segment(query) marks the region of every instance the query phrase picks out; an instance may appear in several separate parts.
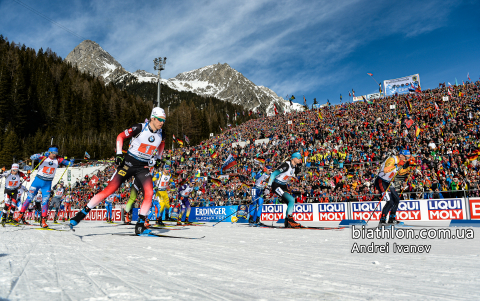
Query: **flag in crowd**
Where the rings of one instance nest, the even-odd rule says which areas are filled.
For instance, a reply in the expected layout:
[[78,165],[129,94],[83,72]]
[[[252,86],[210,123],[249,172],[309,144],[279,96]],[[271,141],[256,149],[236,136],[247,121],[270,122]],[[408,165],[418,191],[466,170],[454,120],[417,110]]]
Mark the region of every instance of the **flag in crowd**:
[[230,154],[222,165],[222,171],[227,170],[232,167],[236,165],[237,163],[235,159],[232,154]]
[[349,92],[349,97],[351,97],[351,92]]
[[354,98],[355,97],[355,93],[353,88],[352,90],[352,94]]
[[411,111],[412,111],[413,108],[411,102],[407,99],[405,99],[405,102],[408,110]]
[[219,153],[215,152],[213,153],[212,153],[210,157],[213,159],[217,158],[218,154]]
[[223,131],[223,130],[219,125],[219,127],[221,131],[222,133]]
[[189,140],[189,139],[184,133],[184,139],[187,144],[190,145]]
[[174,134],[172,135],[173,137],[173,141],[176,142],[176,138]]
[[275,115],[278,115],[278,113],[275,103],[274,104],[274,109]]
[[260,164],[264,165],[265,163],[265,159],[261,158],[255,158],[254,161],[255,162],[253,163]]
[[[294,95],[292,95],[289,100],[290,101],[290,105],[293,105],[293,102],[291,102],[295,99]],[[288,95],[287,96],[288,98]]]
[[323,120],[323,117],[320,111],[318,113],[319,119]]
[[221,181],[217,179],[209,177],[208,176],[208,181],[213,184],[217,186],[220,186],[221,185]]
[[340,99],[342,102],[342,94],[340,94]]
[[303,94],[304,104],[306,106],[307,106],[307,102],[305,97]]
[[371,73],[366,73],[370,76],[373,77],[373,74]]
[[89,159],[92,157],[85,151],[84,159],[88,160]]
[[467,73],[467,77],[470,82],[471,80],[469,76],[469,73]]
[[176,140],[178,144],[182,147],[183,147],[184,143],[181,139],[178,139]]
[[416,128],[415,132],[415,136],[418,137],[421,131],[421,130],[418,126],[414,127]]

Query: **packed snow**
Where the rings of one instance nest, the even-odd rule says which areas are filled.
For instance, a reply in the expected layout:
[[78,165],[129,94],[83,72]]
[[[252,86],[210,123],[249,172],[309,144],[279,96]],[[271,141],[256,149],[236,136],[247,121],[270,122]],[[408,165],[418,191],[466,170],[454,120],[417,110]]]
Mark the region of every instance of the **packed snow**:
[[[480,280],[480,247],[477,230],[474,239],[452,240],[395,240],[375,241],[375,243],[420,244],[432,245],[429,253],[415,254],[391,253],[385,254],[351,254],[353,243],[368,245],[373,241],[352,239],[352,229],[324,230],[257,228],[244,225],[227,223],[169,228],[153,231],[169,235],[206,238],[193,240],[112,235],[120,233],[133,233],[133,226],[118,226],[101,222],[82,222],[73,232],[35,230],[32,226],[0,228],[0,300],[129,300],[136,299],[151,300],[164,299],[187,300],[441,300],[478,300],[480,296],[477,286]],[[57,229],[65,226],[51,224]]]

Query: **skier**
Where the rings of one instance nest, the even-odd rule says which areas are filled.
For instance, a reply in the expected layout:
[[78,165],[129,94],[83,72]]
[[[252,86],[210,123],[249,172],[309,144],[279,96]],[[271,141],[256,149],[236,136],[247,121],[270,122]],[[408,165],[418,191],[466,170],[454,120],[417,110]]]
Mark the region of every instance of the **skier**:
[[106,216],[106,222],[108,223],[112,223],[113,221],[112,203],[115,201],[115,198],[120,198],[120,195],[118,194],[112,194],[105,199],[105,200]]
[[165,220],[169,220],[168,214],[170,207],[170,203],[167,191],[166,192],[171,177],[170,170],[170,165],[165,165],[162,174],[158,173],[154,178],[157,182],[156,188],[157,188],[156,196],[160,201],[160,208],[159,213],[157,217],[157,225],[164,226],[163,219],[163,212],[165,211],[166,216]]
[[379,223],[379,225],[383,225],[387,224],[387,216],[390,211],[388,222],[390,224],[396,224],[401,223],[396,218],[396,213],[400,200],[400,198],[396,190],[394,185],[390,185],[390,183],[395,177],[398,171],[409,168],[411,155],[410,151],[405,149],[401,151],[399,156],[391,156],[381,165],[379,174],[375,180],[375,184],[374,187],[383,194],[385,193],[383,199],[386,200]]
[[35,197],[35,222],[39,222],[41,221],[42,211],[42,201],[43,199],[42,192],[40,189]]
[[3,226],[4,226],[11,212],[12,216],[16,207],[17,201],[17,196],[19,192],[19,189],[23,183],[19,180],[22,178],[26,181],[30,181],[30,178],[26,176],[26,175],[19,171],[19,164],[13,164],[9,172],[5,172],[0,175],[0,178],[5,177],[5,187],[4,192],[5,194],[4,199],[5,203],[0,220]]
[[139,187],[137,187],[135,183],[136,181],[135,179],[131,184],[130,196],[125,206],[124,213],[125,214],[124,219],[125,224],[129,225],[130,223],[131,225],[131,210],[138,194]]
[[58,213],[62,202],[62,198],[64,194],[65,190],[63,181],[59,181],[54,187],[54,189],[52,201],[52,208],[55,209],[54,223],[57,223]]
[[262,208],[264,200],[263,197],[264,195],[267,196],[270,194],[270,190],[265,188],[267,179],[269,179],[271,173],[271,166],[267,166],[263,171],[261,170],[255,173],[254,177],[255,181],[254,187],[251,189],[252,204],[255,208],[253,214],[250,215],[249,222],[252,225],[260,225],[260,219],[262,212]]
[[300,172],[299,168],[302,163],[302,155],[298,152],[296,152],[291,155],[291,161],[286,161],[276,170],[271,174],[268,183],[267,189],[275,192],[280,198],[282,203],[287,203],[287,208],[285,220],[284,224],[286,228],[301,228],[302,226],[298,223],[294,221],[292,214],[293,214],[295,201],[292,195],[287,192],[287,184],[290,179]]
[[[196,178],[192,177],[188,180],[184,183],[186,184],[181,185],[178,192],[178,196],[179,200],[181,203],[181,208],[182,208],[177,221],[177,225],[181,225],[182,218],[185,213],[185,222],[183,222],[189,224],[189,217],[191,209],[189,198],[190,193],[194,190],[193,189],[194,183]],[[193,184],[192,186],[189,185],[189,181]]]
[[71,204],[72,198],[70,193],[69,193],[65,196],[64,201],[64,212],[63,221],[69,220],[71,211]]
[[27,198],[23,204],[19,216],[14,220],[17,222],[22,222],[25,224],[29,224],[25,221],[24,214],[32,200],[38,191],[42,191],[43,198],[42,201],[42,211],[41,226],[46,229],[48,226],[46,222],[48,214],[48,206],[52,183],[56,171],[60,164],[70,166],[74,164],[74,159],[68,160],[61,157],[57,157],[58,153],[58,146],[52,144],[45,155],[37,154],[31,156],[30,160],[41,160],[41,163],[38,169],[38,172],[31,186],[30,186]]
[[[155,166],[159,166],[164,147],[164,143],[162,129],[166,116],[164,110],[158,107],[154,107],[151,113],[150,120],[145,123],[139,123],[119,134],[117,138],[116,153],[117,153],[115,161],[118,167],[113,177],[106,188],[91,199],[89,203],[70,220],[70,225],[71,229],[84,219],[91,209],[95,208],[100,202],[119,188],[122,183],[133,176],[141,184],[144,195],[144,199],[140,209],[139,218],[135,226],[135,234],[142,234],[146,229],[145,224],[146,216],[150,208],[153,194],[153,187],[152,178],[148,170],[149,167]],[[131,138],[131,140],[128,151],[124,158],[122,154],[123,141],[127,138]]]

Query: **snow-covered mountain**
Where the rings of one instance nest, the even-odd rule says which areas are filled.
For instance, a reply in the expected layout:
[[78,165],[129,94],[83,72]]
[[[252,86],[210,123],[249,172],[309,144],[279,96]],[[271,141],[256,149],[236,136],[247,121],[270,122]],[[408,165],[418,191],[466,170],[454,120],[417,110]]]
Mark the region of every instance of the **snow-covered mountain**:
[[[162,79],[162,83],[173,89],[180,91],[189,91],[200,95],[217,97],[219,99],[241,105],[249,110],[261,112],[265,112],[269,115],[274,115],[274,104],[280,113],[298,110],[304,110],[302,105],[295,103],[290,106],[290,102],[280,97],[273,91],[266,87],[256,85],[242,74],[225,63],[223,65],[219,63],[198,69],[178,74],[176,77],[168,79]],[[65,60],[77,66],[80,70],[103,78],[106,83],[112,82],[123,82],[128,84],[134,81],[143,82],[157,82],[156,75],[142,70],[138,70],[132,73],[127,71],[107,52],[96,43],[89,40],[85,40],[69,53]]]
[[106,83],[108,83],[118,77],[123,76],[129,73],[106,51],[100,47],[100,45],[93,41],[89,40],[84,40],[71,51],[67,56],[65,60],[76,66],[80,71],[85,72],[104,79]]
[[277,95],[274,91],[266,87],[256,85],[242,74],[225,63],[223,64],[217,64],[208,66],[198,69],[178,74],[178,75],[163,82],[173,89],[181,91],[189,91],[201,95],[213,96],[220,99],[244,106],[250,110],[265,112],[270,115],[274,114],[274,104],[276,105],[279,112],[289,112],[295,110],[303,110],[302,106],[295,103],[291,106],[289,101],[285,100]]

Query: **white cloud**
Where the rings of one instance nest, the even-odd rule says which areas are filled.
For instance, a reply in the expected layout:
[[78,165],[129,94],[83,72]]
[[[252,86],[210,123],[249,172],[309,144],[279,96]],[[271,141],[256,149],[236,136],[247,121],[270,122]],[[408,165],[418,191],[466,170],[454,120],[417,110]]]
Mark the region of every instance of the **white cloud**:
[[[109,0],[87,2],[79,0],[68,5],[61,1],[51,4],[48,11],[44,2],[26,2],[48,16],[56,17],[55,21],[77,33],[98,43],[128,70],[144,69],[153,72],[153,58],[160,55],[168,57],[166,69],[162,75],[166,77],[172,77],[179,73],[219,62],[226,62],[252,80],[255,84],[269,87],[281,95],[308,91],[349,77],[348,66],[338,67],[340,63],[360,46],[393,34],[400,34],[407,38],[419,35],[446,25],[446,17],[454,3],[445,1],[440,5],[432,0],[408,3],[375,2],[355,0],[341,1],[281,1],[267,0],[245,1],[225,1],[221,0],[203,1],[148,2]],[[19,6],[2,2],[0,17],[16,15],[17,27],[12,31],[23,43],[38,48],[50,47],[64,58],[80,41],[59,28]],[[16,18],[10,17],[10,22]],[[2,27],[5,21],[0,21]]]

